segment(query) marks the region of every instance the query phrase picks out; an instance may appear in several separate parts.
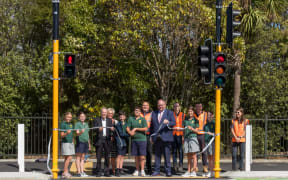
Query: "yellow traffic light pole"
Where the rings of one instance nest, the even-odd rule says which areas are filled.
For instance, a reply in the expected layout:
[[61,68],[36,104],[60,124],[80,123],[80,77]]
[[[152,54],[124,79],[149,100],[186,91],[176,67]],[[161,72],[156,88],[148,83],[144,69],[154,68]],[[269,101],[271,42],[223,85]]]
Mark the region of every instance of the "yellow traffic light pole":
[[[220,140],[221,122],[221,88],[216,86],[216,102],[215,100],[216,105],[215,114],[215,135],[216,133],[215,142],[215,164],[214,168],[215,174],[215,178],[219,178],[220,176],[221,169],[220,166]],[[221,45],[217,45],[216,50],[217,52],[221,52]]]
[[[221,119],[221,87],[217,86],[216,87],[216,96],[215,107],[216,105],[215,114],[215,135],[216,133],[215,142],[215,167],[214,165],[215,178],[219,178],[221,169],[220,166],[220,139]],[[216,52],[221,52],[222,47],[221,46],[221,18],[222,4],[222,0],[216,0],[216,44],[217,42],[216,48]]]
[[58,177],[58,170],[59,172],[58,165],[58,94],[59,88],[58,90],[59,82],[59,75],[58,71],[59,69],[58,65],[59,53],[59,6],[59,0],[52,0],[53,6],[53,141],[52,145],[53,145],[52,166],[53,179],[57,179]]

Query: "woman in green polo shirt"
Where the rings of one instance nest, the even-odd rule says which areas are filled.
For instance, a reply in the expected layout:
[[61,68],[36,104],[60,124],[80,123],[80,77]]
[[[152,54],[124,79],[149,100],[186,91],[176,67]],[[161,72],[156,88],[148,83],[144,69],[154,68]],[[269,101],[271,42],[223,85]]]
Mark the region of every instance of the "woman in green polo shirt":
[[72,117],[72,113],[70,112],[66,112],[64,118],[64,122],[61,123],[59,128],[66,131],[61,131],[60,135],[62,139],[61,147],[62,151],[62,155],[63,155],[65,159],[64,162],[64,170],[62,176],[62,178],[67,178],[71,177],[71,174],[69,172],[68,167],[72,159],[72,155],[76,154],[75,153],[74,145],[73,140],[73,135],[72,131],[74,128],[73,129],[73,124],[71,123]]
[[88,123],[85,122],[86,118],[86,115],[83,113],[85,112],[80,112],[79,115],[79,119],[80,121],[75,124],[76,134],[77,135],[76,140],[76,165],[78,173],[77,176],[80,177],[85,177],[89,176],[84,172],[84,163],[85,155],[90,149],[89,131],[88,127],[89,129]]

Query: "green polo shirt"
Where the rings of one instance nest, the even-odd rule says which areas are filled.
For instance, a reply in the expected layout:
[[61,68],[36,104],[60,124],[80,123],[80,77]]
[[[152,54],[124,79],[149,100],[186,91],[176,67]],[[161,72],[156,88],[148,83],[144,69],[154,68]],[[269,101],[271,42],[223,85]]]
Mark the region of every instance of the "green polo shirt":
[[[74,128],[73,124],[70,122],[65,122],[67,121],[63,122],[60,124],[60,129],[67,130],[71,129],[73,130]],[[71,131],[72,132],[66,135],[66,136],[62,138],[62,142],[65,143],[72,143],[73,141],[73,131]],[[65,133],[68,131],[64,131]]]
[[[210,122],[207,121],[206,125],[204,127],[204,131],[207,132],[215,133],[215,121],[214,120]],[[208,143],[209,143],[209,142],[212,138],[214,136],[208,135],[210,134],[205,134],[205,142]]]
[[82,123],[83,122],[77,122],[75,125],[75,129],[79,130],[80,132],[83,128],[84,129],[86,130],[79,136],[77,137],[79,137],[79,141],[82,142],[88,142],[89,140],[89,129],[86,128],[89,128],[88,124],[86,122]]
[[[197,120],[193,117],[192,120],[189,120],[187,117],[184,121],[184,127],[190,126],[195,129],[199,127],[199,124]],[[184,135],[184,137],[190,139],[196,137],[197,137],[197,133],[196,133],[191,130],[187,128],[185,128]]]
[[[141,117],[136,120],[136,118],[134,117],[130,117],[128,118],[127,127],[129,127],[131,131],[132,130],[135,128],[143,128],[147,127],[147,125],[146,120],[142,117]],[[136,132],[134,136],[131,136],[132,141],[147,141],[145,131],[141,132],[140,131],[136,131]]]

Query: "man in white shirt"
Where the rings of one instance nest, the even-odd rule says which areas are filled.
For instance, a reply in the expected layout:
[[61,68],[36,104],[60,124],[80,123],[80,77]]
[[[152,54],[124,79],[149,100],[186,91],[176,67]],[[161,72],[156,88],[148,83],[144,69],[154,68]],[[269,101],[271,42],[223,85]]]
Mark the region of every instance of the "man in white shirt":
[[96,170],[96,176],[99,177],[102,175],[101,172],[101,163],[102,153],[104,150],[104,156],[105,160],[104,167],[104,176],[109,177],[110,177],[109,166],[109,155],[111,148],[111,137],[113,134],[114,128],[112,124],[112,120],[109,118],[107,118],[107,108],[102,108],[101,111],[101,117],[95,118],[94,121],[94,127],[100,127],[94,131],[96,131],[95,143],[94,141],[96,152],[97,161]]

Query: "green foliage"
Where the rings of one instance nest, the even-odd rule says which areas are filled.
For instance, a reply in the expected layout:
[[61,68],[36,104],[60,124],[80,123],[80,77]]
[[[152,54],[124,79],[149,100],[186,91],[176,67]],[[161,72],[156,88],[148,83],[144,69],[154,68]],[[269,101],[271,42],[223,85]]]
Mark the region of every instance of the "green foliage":
[[[59,85],[59,110],[61,115],[67,111],[77,112],[83,110],[88,113],[89,117],[98,116],[101,106],[114,107],[116,111],[123,110],[129,113],[144,100],[150,101],[152,108],[156,110],[156,100],[161,97],[168,100],[169,109],[178,100],[184,109],[198,102],[203,102],[205,110],[214,112],[215,106],[215,96],[214,85],[205,86],[197,77],[197,48],[206,39],[215,37],[215,2],[210,0],[204,2],[200,0],[152,0],[148,1],[132,0],[128,1],[120,0],[74,0],[60,2],[60,52],[74,52],[77,56],[77,77],[73,79],[61,79]],[[241,104],[249,117],[262,117],[267,114],[274,117],[287,117],[287,82],[288,54],[287,7],[287,0],[253,0],[249,8],[242,8],[242,32],[243,36],[235,40],[233,50],[225,49],[228,55],[229,66],[226,86],[222,92],[221,117],[232,116],[233,103],[234,71],[241,69]],[[48,57],[52,49],[52,5],[51,1],[41,0],[2,0],[0,12],[1,33],[0,40],[0,113],[14,116],[21,116],[44,112],[51,113],[52,105],[52,82],[49,77],[52,73],[52,65],[48,63]],[[224,33],[222,37],[224,43],[225,27],[225,10],[223,9],[222,28]],[[63,73],[63,54],[59,60],[61,77]],[[262,134],[262,129],[256,129],[257,133]],[[16,124],[9,124],[7,130]],[[237,7],[241,8],[238,3],[234,3]],[[228,1],[223,1],[226,6]]]

